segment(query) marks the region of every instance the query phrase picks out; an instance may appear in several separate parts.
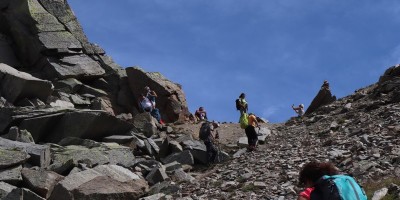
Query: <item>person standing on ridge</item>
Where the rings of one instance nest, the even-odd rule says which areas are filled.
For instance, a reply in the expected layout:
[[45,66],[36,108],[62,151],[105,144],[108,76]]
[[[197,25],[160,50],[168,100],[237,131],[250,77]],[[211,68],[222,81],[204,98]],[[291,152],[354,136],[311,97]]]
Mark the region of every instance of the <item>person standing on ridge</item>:
[[241,111],[240,112],[241,117],[243,114],[247,113],[248,109],[248,104],[246,100],[245,99],[245,94],[243,93],[242,92],[237,100],[236,98],[236,106],[237,110]]

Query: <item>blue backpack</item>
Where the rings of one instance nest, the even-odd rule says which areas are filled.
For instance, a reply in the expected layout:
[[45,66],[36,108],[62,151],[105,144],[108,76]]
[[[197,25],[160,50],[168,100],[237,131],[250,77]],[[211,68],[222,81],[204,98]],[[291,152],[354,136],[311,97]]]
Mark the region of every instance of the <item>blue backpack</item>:
[[345,175],[337,175],[331,176],[325,175],[315,184],[315,188],[311,195],[311,200],[367,200],[367,197],[364,191],[356,181],[352,177]]

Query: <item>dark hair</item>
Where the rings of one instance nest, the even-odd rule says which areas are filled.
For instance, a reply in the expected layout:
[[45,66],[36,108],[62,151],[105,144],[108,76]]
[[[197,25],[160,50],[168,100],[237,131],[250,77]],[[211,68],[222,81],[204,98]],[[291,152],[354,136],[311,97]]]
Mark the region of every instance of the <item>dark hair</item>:
[[239,97],[240,98],[242,98],[246,95],[243,93],[241,93]]
[[329,162],[321,162],[313,161],[309,163],[308,163],[304,166],[300,172],[299,177],[299,183],[304,185],[307,181],[311,181],[314,185],[322,176],[327,175],[335,175],[339,173],[338,169],[331,163]]

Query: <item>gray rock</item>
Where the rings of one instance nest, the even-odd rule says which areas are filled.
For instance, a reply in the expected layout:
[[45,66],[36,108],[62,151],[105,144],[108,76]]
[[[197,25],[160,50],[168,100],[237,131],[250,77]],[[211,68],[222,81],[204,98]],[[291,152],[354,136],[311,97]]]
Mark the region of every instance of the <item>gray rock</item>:
[[40,196],[29,190],[25,188],[15,188],[9,193],[7,195],[4,199],[5,200],[41,200],[45,200],[45,199],[40,197]]
[[159,158],[164,158],[168,156],[171,152],[170,143],[168,138],[164,138],[166,139],[161,139],[161,144],[158,146],[160,147],[159,154],[158,153]]
[[[105,167],[107,168],[98,169],[100,172],[90,169],[77,173],[71,174],[57,184],[52,193],[49,199],[51,200],[78,199],[137,199],[142,196],[148,188],[146,181],[139,179],[132,179],[125,177],[123,177],[126,173],[115,168]],[[102,188],[101,193],[99,193],[99,188]],[[118,180],[128,180],[124,182]]]
[[49,97],[53,90],[53,86],[51,82],[39,79],[34,77],[29,74],[19,71],[5,64],[0,64],[0,91],[3,97],[5,97],[9,102],[13,103],[24,98],[38,98],[44,101]]
[[70,95],[70,99],[71,101],[74,105],[85,106],[91,105],[91,103],[89,99],[87,99],[75,94],[71,94],[73,95]]
[[1,157],[0,162],[0,169],[5,169],[15,165],[22,164],[29,159],[30,156],[24,151],[23,151],[16,149],[4,149],[4,148],[5,147],[0,144],[0,145],[2,148],[0,148],[0,153]]
[[19,130],[18,127],[14,126],[15,127],[11,127],[9,131],[6,135],[2,135],[3,138],[11,140],[16,141],[27,143],[34,143],[33,137],[32,136],[28,131],[24,130]]
[[69,159],[62,162],[58,161],[52,164],[45,169],[47,169],[55,172],[59,174],[66,175],[70,174],[72,169],[74,168],[75,164],[73,159]]
[[170,155],[161,161],[165,164],[167,164],[176,161],[184,165],[185,164],[192,165],[194,164],[194,160],[193,155],[189,152],[191,151],[186,150],[184,151],[179,153],[175,153]]
[[52,193],[54,186],[65,177],[61,176],[54,172],[41,170],[21,169],[23,170],[21,171],[24,183],[28,188],[37,194],[44,198],[49,198],[51,193]]
[[68,93],[75,93],[80,89],[83,84],[83,83],[78,80],[74,78],[69,78],[67,79],[61,80],[54,83],[55,89],[61,91]]
[[111,177],[115,180],[119,181],[120,182],[127,182],[135,180],[140,180],[140,177],[134,173],[127,169],[117,165],[103,165],[93,168],[93,170],[98,172],[109,177]]
[[[28,130],[32,135],[36,142],[51,142],[55,143],[66,137],[75,137],[93,139],[99,140],[106,136],[129,132],[134,128],[132,124],[118,119],[102,111],[82,110],[70,112],[51,113],[31,118],[27,118],[23,119],[18,128]],[[74,123],[74,127],[70,125]],[[50,131],[43,131],[45,130],[52,130]]]
[[18,188],[14,186],[4,182],[0,182],[0,199],[4,199],[12,190]]
[[180,192],[181,190],[182,189],[178,186],[167,181],[163,181],[165,182],[158,183],[152,186],[149,190],[148,194],[152,195],[153,194],[161,193],[168,194],[176,194]]
[[114,136],[110,136],[103,138],[104,143],[105,142],[113,142],[119,144],[126,144],[132,142],[134,140],[134,136],[120,135],[112,135]]
[[73,165],[77,167],[78,163],[84,163],[90,167],[109,163],[110,164],[116,164],[124,166],[129,167],[135,158],[131,149],[127,147],[120,146],[112,143],[105,143],[99,147],[87,148],[82,146],[78,146],[72,145],[65,147],[52,147],[52,153],[53,165],[68,166],[63,163],[69,163],[72,159]]
[[146,139],[148,143],[149,143],[151,147],[154,151],[157,155],[158,154],[160,150],[160,149],[157,144],[152,140],[154,139],[148,138]]
[[183,171],[181,168],[175,170],[173,175],[177,181],[181,182],[182,181],[191,183],[195,181],[195,178],[192,176]]
[[240,137],[238,141],[238,146],[241,147],[247,147],[248,145],[248,141],[247,137]]
[[140,198],[139,200],[157,200],[161,199],[166,196],[166,195],[162,193],[159,193],[145,197]]
[[[56,77],[62,79],[74,77],[75,78],[88,78],[99,77],[105,74],[105,72],[98,63],[88,56],[84,54],[76,55],[62,57],[61,59],[57,59],[53,58],[49,59],[49,64],[47,69],[46,67],[46,73],[51,77]],[[44,34],[46,40],[50,37],[57,36],[55,35]],[[82,86],[81,90],[84,87]],[[57,34],[59,33],[54,33]]]
[[86,84],[82,85],[82,86],[78,92],[80,94],[83,96],[88,95],[86,94],[92,95],[96,97],[104,97],[108,95],[105,91],[92,87],[88,85],[84,85]]
[[71,109],[75,107],[74,104],[73,104],[70,102],[61,100],[57,100],[55,101],[50,103],[51,108],[52,107],[66,109]]
[[172,153],[176,153],[184,151],[183,150],[183,148],[178,141],[169,141],[169,146]]
[[180,163],[176,161],[173,162],[169,163],[165,165],[164,166],[166,170],[166,172],[170,173],[176,170],[177,169],[183,168],[182,167],[181,163]]
[[166,173],[165,170],[165,169],[163,166],[159,168],[153,168],[150,172],[146,177],[146,179],[149,183],[150,185],[154,185],[154,184],[168,180],[170,180],[170,179]]
[[238,158],[242,155],[247,152],[247,148],[243,148],[239,150],[233,155],[233,158]]
[[329,89],[321,88],[321,89],[313,100],[308,108],[305,113],[307,115],[312,113],[316,110],[322,106],[329,104],[335,101],[336,99],[336,97],[332,95],[330,90]]
[[373,195],[372,200],[380,200],[386,196],[388,192],[388,188],[382,188],[382,189],[375,191]]
[[22,168],[22,166],[20,165],[12,167],[9,168],[3,169],[0,170],[0,181],[5,181],[3,182],[9,183],[15,185],[21,182],[22,180],[21,172]]

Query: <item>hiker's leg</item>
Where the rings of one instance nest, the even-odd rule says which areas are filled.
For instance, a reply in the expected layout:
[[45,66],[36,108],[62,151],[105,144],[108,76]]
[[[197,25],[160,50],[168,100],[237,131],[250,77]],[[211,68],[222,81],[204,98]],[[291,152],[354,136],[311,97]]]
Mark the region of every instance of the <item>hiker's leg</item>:
[[211,142],[205,142],[206,147],[207,151],[207,158],[209,163],[213,163],[215,159],[216,155],[216,150],[214,146]]
[[250,132],[249,131],[251,139],[251,144],[253,147],[254,148],[255,148],[258,138],[255,128],[253,126],[249,126]]
[[251,143],[251,139],[249,131],[249,125],[247,128],[246,126],[245,133],[248,140],[248,144],[250,147]]
[[211,153],[212,153],[210,158],[210,162],[213,163],[214,163],[217,155],[217,150],[214,144],[212,142],[211,145]]

